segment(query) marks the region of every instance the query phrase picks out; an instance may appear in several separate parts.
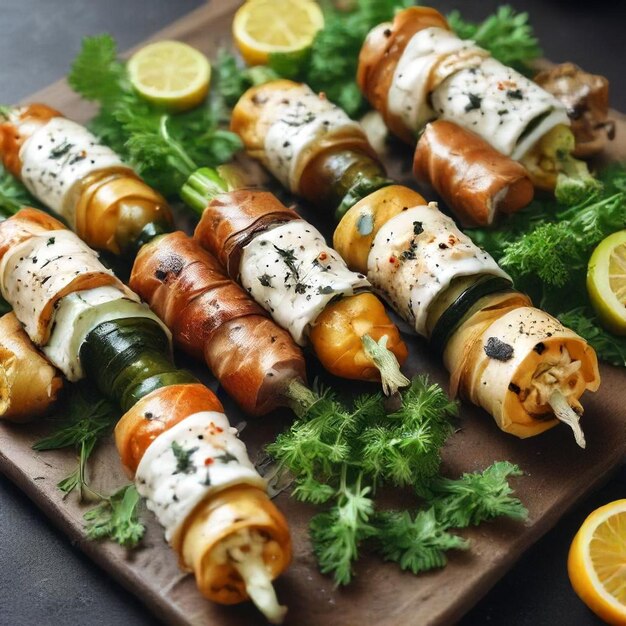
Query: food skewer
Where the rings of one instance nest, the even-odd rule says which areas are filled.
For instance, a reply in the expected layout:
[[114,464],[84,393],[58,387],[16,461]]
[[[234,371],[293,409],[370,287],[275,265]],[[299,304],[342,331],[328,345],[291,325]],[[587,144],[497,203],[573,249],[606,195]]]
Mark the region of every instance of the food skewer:
[[[218,400],[189,374],[175,368],[169,361],[169,331],[130,290],[122,285],[73,234],[63,228],[60,222],[33,211],[22,214],[2,225],[8,236],[3,252],[28,235],[36,244],[45,233],[47,255],[57,248],[74,250],[73,262],[84,257],[100,269],[86,274],[78,268],[74,283],[46,305],[43,320],[55,327],[50,339],[31,323],[29,334],[72,381],[80,379],[86,367],[104,392],[116,398],[127,412],[116,429],[118,447],[129,473],[135,474],[140,494],[147,496],[186,568],[194,569],[200,590],[210,598],[226,604],[246,600],[249,594],[242,576],[252,575],[254,599],[276,621],[282,614],[269,583],[289,564],[290,542],[285,521],[264,493],[265,484],[252,467],[242,446],[227,423]],[[95,237],[113,253],[129,253],[170,226],[171,218],[165,201],[130,172],[123,171],[76,170],[76,164],[88,159],[95,166],[116,161],[90,133],[42,105],[22,110],[1,127],[3,158],[14,166],[35,141],[37,153],[48,148],[48,158],[28,160],[20,167],[35,180],[38,193],[82,229],[86,223],[73,205],[105,217],[109,236],[102,238],[102,228]],[[224,322],[225,335],[233,338],[235,356],[250,359],[258,348],[265,351],[265,363],[275,367],[275,372],[255,378],[237,369],[239,361],[232,361],[225,386],[237,388],[252,410],[268,410],[285,401],[272,394],[272,376],[282,369],[296,371],[289,386],[280,380],[281,389],[293,390],[299,407],[314,395],[304,386],[304,358],[286,333],[277,328],[257,349],[241,331],[244,325],[262,327],[268,320],[261,309],[244,305],[244,312],[235,308],[230,315],[212,321],[214,328]],[[185,476],[209,471],[192,464],[203,451],[199,445],[189,446],[186,472],[177,470],[192,432],[202,439],[201,429],[210,416],[212,436],[223,453],[206,455],[207,467],[232,476],[228,485],[215,481],[190,491],[194,495],[219,492],[219,498],[208,499],[197,509],[198,517],[185,526],[186,534],[174,533],[168,507],[150,500],[153,494],[144,473],[153,479],[161,498]],[[229,538],[238,537],[232,550],[249,549],[250,559],[265,558],[265,601],[257,586],[262,578],[257,566],[237,574],[239,565],[229,561]],[[24,323],[29,320],[29,306],[19,296],[18,283],[8,299]],[[250,488],[239,489],[232,477],[234,466],[243,466]],[[67,273],[66,269],[39,278],[48,290]],[[221,276],[203,292],[231,284]],[[159,475],[160,465],[174,464],[171,477]],[[220,561],[216,566],[211,555],[221,545],[227,545],[216,558]],[[232,521],[225,526],[213,523],[217,516]],[[59,264],[68,254],[60,254],[49,262]],[[10,275],[19,274],[24,265],[18,262]],[[248,527],[262,529],[262,536],[247,531]],[[45,161],[52,161],[51,168],[46,170]],[[179,422],[192,428],[188,433]],[[213,445],[208,437],[205,447]],[[58,135],[58,126],[66,130]]]
[[[361,149],[365,141],[363,131],[334,105],[305,86],[287,81],[276,81],[249,89],[234,108],[231,128],[241,136],[249,153],[263,162],[277,178],[326,209],[330,198],[334,197],[335,218],[339,221],[333,240],[334,246],[353,270],[362,272],[400,315],[441,354],[451,377],[451,389],[491,413],[501,429],[521,437],[533,436],[557,424],[560,418],[573,428],[579,443],[583,443],[578,424],[581,396],[585,389],[596,390],[600,384],[596,355],[586,342],[543,311],[532,307],[528,297],[514,290],[510,279],[487,253],[479,249],[450,219],[413,190],[390,183],[381,165],[372,156],[372,148]],[[288,146],[272,141],[277,128],[284,129],[287,124],[291,129]],[[345,158],[346,135],[354,138],[350,143],[350,158]],[[335,147],[333,137],[341,136]]]
[[407,356],[406,348],[397,329],[388,317],[383,305],[371,292],[364,274],[350,271],[337,253],[326,244],[322,235],[294,211],[282,205],[274,195],[265,191],[241,189],[228,192],[225,182],[217,182],[213,171],[202,169],[193,174],[180,192],[184,200],[202,216],[193,237],[218,258],[233,280],[238,280],[250,295],[271,314],[277,323],[288,330],[298,345],[310,344],[327,371],[343,377],[364,380],[381,380],[385,393],[392,393],[409,382],[398,369]]
[[[43,105],[34,105],[9,112],[7,121],[0,126],[0,151],[7,167],[14,173],[18,172],[31,193],[65,216],[87,242],[116,254],[131,254],[156,236],[171,230],[172,218],[164,199],[142,182],[111,150],[99,144],[94,136],[82,127],[60,116],[58,112]],[[334,373],[356,379],[375,380],[379,378],[377,362],[384,364],[384,386],[393,390],[408,382],[383,344],[365,340],[368,344],[354,355],[354,364],[345,368],[345,357],[341,369],[330,370]],[[229,333],[229,337],[240,341],[235,347],[245,352],[232,360],[233,364],[248,362],[268,364],[266,356],[260,357],[266,351],[282,361],[284,354],[277,354],[279,345],[287,345],[284,332],[280,331],[281,343],[277,345],[256,346],[256,355],[249,360],[244,353],[252,349],[256,325],[254,320],[240,316],[248,328],[246,333]],[[305,392],[302,386],[278,388],[284,377],[274,377],[269,390],[256,391],[266,398],[273,398],[277,403],[263,408],[268,410],[280,404],[293,404],[293,398],[285,398],[285,393],[292,387],[298,404]],[[220,381],[248,412],[258,413],[258,406],[251,411],[248,389],[224,374]],[[317,334],[332,358],[332,341],[344,331],[354,336],[355,330],[349,324],[329,337],[330,325],[320,325]],[[406,350],[396,330],[383,312],[388,329],[389,344],[401,361],[406,357]],[[207,363],[213,371],[222,371],[221,358],[215,350],[207,349],[204,355],[216,357]],[[132,272],[140,289],[141,263],[148,256],[140,255]],[[291,342],[292,349],[286,361],[293,364],[297,347]],[[107,218],[101,229],[93,225],[102,215]],[[303,380],[304,365],[300,363],[295,373]],[[185,348],[190,343],[180,339],[175,332],[175,339]],[[332,369],[337,358],[323,362]],[[263,374],[255,373],[256,380],[264,384]],[[192,245],[184,247],[193,258]],[[82,157],[92,151],[94,159]],[[102,235],[102,228],[108,231],[107,237]],[[272,366],[267,373],[281,368]],[[216,287],[223,278],[217,277]],[[277,337],[273,330],[270,337]]]
[[405,142],[412,144],[427,122],[437,119],[448,120],[478,135],[503,155],[522,162],[536,187],[553,191],[558,183],[568,178],[568,185],[583,189],[594,182],[584,163],[574,158],[575,142],[565,104],[553,95],[515,70],[502,64],[470,40],[463,40],[452,32],[445,18],[437,11],[428,7],[411,7],[396,14],[393,21],[378,25],[367,36],[360,53],[357,80],[362,92],[376,110],[380,112],[389,129]]
[[[250,595],[272,621],[280,621],[285,611],[278,604],[270,581],[288,566],[292,549],[286,522],[265,493],[265,481],[257,474],[235,429],[231,427],[216,396],[189,373],[176,368],[170,360],[170,334],[159,319],[97,259],[97,254],[59,221],[28,207],[0,224],[0,289],[33,342],[37,344],[70,380],[90,377],[106,395],[118,401],[125,413],[116,427],[116,443],[125,467],[134,478],[138,490],[166,530],[166,537],[179,556],[182,567],[194,571],[201,593],[221,603],[236,603]],[[240,555],[246,549],[252,564],[248,567]]]

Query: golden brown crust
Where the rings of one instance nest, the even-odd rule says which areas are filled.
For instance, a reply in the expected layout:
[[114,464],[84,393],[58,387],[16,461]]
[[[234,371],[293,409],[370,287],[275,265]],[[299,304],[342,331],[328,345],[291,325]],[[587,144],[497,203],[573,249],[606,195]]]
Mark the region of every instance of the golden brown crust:
[[257,531],[266,538],[262,558],[271,579],[275,578],[287,568],[292,559],[292,546],[288,525],[283,515],[274,505],[265,492],[255,487],[237,486],[219,493],[202,502],[189,516],[175,549],[179,552],[181,568],[193,571],[200,591],[205,597],[222,604],[234,604],[249,599],[244,582],[231,561],[223,562],[217,555],[221,543],[236,532],[246,529]]
[[448,23],[438,11],[427,7],[411,7],[396,14],[392,23],[381,24],[370,32],[361,49],[357,74],[357,81],[362,92],[373,108],[380,112],[390,130],[401,139],[410,144],[414,143],[414,135],[399,118],[388,111],[388,95],[396,67],[405,48],[414,35],[425,28],[434,27],[449,29]]
[[288,333],[274,324],[260,306],[252,300],[241,287],[228,278],[214,257],[200,247],[199,243],[180,231],[163,236],[141,249],[134,265],[130,281],[131,288],[144,298],[172,332],[175,343],[188,353],[204,360],[225,389],[247,414],[260,415],[285,404],[283,389],[289,380],[306,378],[304,359],[301,351]]
[[0,156],[5,167],[16,177],[20,179],[22,165],[19,153],[22,146],[29,137],[39,128],[55,117],[62,117],[61,113],[45,104],[33,103],[15,111],[11,118],[0,124]]
[[413,170],[418,181],[432,186],[443,199],[464,226],[486,226],[492,223],[497,210],[509,213],[519,210],[533,200],[534,188],[525,168],[519,163],[502,154],[477,135],[449,121],[439,120],[427,125],[417,145],[414,157]]
[[132,477],[133,476],[148,446],[161,434],[190,415],[203,411],[212,411],[223,412],[223,407],[213,392],[200,383],[192,383],[167,386],[156,390],[141,399],[128,411],[124,414],[117,424],[115,430],[116,445],[123,465]]
[[17,422],[24,422],[44,414],[55,401],[64,381],[57,371],[34,346],[13,313],[8,313],[0,318],[0,418]]
[[286,207],[271,192],[245,189],[238,189],[228,193],[220,194],[208,204],[194,233],[194,237],[201,245],[212,253],[227,270],[229,275],[236,281],[239,274],[239,264],[243,248],[257,232],[264,230],[271,225],[301,218],[296,212]]

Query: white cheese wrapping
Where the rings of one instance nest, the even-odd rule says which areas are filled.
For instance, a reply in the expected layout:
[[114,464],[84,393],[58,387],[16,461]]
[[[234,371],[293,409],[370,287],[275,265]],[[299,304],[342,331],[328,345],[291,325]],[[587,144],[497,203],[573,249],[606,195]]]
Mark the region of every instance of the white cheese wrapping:
[[20,151],[20,157],[22,164],[22,179],[25,185],[34,196],[66,219],[72,228],[75,224],[75,208],[78,199],[75,192],[80,181],[93,172],[116,167],[125,167],[118,155],[109,148],[101,144],[95,136],[82,126],[64,118],[56,117],[40,128],[24,143]]
[[98,258],[97,253],[90,248],[71,231],[64,229],[44,232],[14,246],[5,254],[0,263],[0,288],[2,295],[13,307],[16,315],[33,341],[40,344],[43,339],[39,325],[40,318],[49,301],[81,274],[93,272],[113,275],[112,271],[104,267]]
[[265,490],[266,482],[256,471],[248,457],[245,445],[236,436],[237,430],[231,427],[224,413],[204,411],[189,416],[157,437],[147,449],[138,467],[135,480],[139,494],[146,499],[148,508],[155,513],[158,520],[165,529],[165,538],[172,543],[183,523],[198,503],[208,496],[232,486],[243,484],[255,486]]
[[489,57],[478,68],[464,69],[447,78],[432,94],[432,105],[439,117],[453,122],[479,135],[499,151],[518,160],[543,136],[558,124],[570,125],[565,106],[552,95],[516,71]]
[[413,325],[418,334],[426,337],[426,324],[429,308],[436,298],[449,287],[452,280],[458,277],[479,274],[489,274],[510,279],[489,254],[482,250],[457,228],[452,219],[439,211],[435,202],[428,205],[413,207],[396,215],[383,225],[376,235],[368,259],[368,278],[372,284],[404,319]]
[[277,120],[270,126],[265,137],[264,144],[268,169],[288,188],[295,194],[298,190],[298,176],[300,160],[310,146],[327,135],[348,129],[353,129],[362,135],[363,131],[358,123],[350,119],[344,111],[310,89],[306,88],[286,94],[286,98],[293,98]]
[[[403,51],[395,70],[388,95],[388,111],[401,118],[407,127],[417,131],[437,115],[430,105],[430,94],[433,71],[438,68],[438,82],[442,81],[452,73],[462,68],[475,67],[487,53],[470,40],[463,40],[447,29],[436,27],[431,27],[419,31],[411,39]],[[446,66],[445,60],[452,55],[462,54],[464,60]]]
[[80,349],[88,334],[95,328],[104,322],[132,317],[148,318],[157,322],[171,341],[171,333],[146,304],[140,302],[139,297],[131,292],[124,291],[114,286],[103,286],[70,294],[61,299],[54,316],[53,329],[47,344],[41,350],[55,366],[60,369],[71,383],[85,377],[79,355]]
[[310,329],[320,314],[332,300],[338,297],[354,295],[359,289],[366,289],[370,286],[364,275],[350,271],[337,252],[328,246],[320,232],[304,220],[294,220],[278,226],[255,237],[244,249],[240,265],[241,283],[257,302],[271,313],[274,320],[289,332],[299,345],[305,345]]

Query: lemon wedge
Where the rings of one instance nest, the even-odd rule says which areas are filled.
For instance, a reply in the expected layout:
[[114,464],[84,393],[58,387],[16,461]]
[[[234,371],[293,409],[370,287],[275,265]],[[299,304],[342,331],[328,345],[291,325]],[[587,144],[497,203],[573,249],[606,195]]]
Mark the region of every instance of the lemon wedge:
[[589,261],[587,276],[587,287],[591,302],[604,326],[615,334],[626,335],[626,229],[615,233],[606,238],[596,247]]
[[184,111],[199,105],[206,97],[210,83],[211,67],[207,58],[195,48],[177,41],[164,40],[143,47],[130,58],[127,67],[131,84],[141,96],[152,103],[172,111]]
[[622,499],[603,506],[592,513],[585,521],[576,535],[571,546],[568,559],[568,573],[575,592],[592,611],[609,624],[622,625],[626,624],[626,500]]
[[323,14],[318,4],[311,0],[248,0],[238,9],[233,22],[233,39],[247,64],[256,65],[267,63],[270,53],[279,52],[294,52],[310,46],[316,34],[324,25]]

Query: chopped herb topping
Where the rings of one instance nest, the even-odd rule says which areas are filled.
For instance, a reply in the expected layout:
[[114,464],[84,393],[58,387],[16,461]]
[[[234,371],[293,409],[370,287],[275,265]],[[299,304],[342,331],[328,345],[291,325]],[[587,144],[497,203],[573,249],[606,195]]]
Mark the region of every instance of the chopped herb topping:
[[196,469],[191,462],[192,455],[198,450],[198,447],[194,447],[186,450],[177,442],[175,440],[172,444],[172,450],[177,462],[175,474],[181,473],[188,474],[194,473]]
[[303,294],[306,293],[306,289],[309,287],[306,284],[298,282],[295,286],[295,292],[299,294]]
[[507,96],[511,99],[522,100],[524,97],[523,93],[520,89],[517,89],[513,90],[507,90]]
[[327,295],[333,293],[335,291],[333,287],[329,285],[324,285],[326,286],[320,286],[318,287],[318,291],[317,293],[321,295]]
[[55,243],[55,237],[50,237],[47,241],[46,245],[48,246],[56,244]]
[[297,280],[299,279],[299,271],[296,265],[296,260],[295,253],[293,249],[284,249],[277,247],[279,246],[274,245],[274,249],[276,250],[292,273],[294,278]]
[[261,275],[258,279],[261,285],[265,287],[272,287],[271,281],[273,277],[266,273],[262,275]]
[[483,98],[475,94],[469,93],[471,94],[467,94],[469,101],[467,105],[466,103],[465,110],[467,112],[481,108],[482,99]]
[[424,232],[424,230],[422,222],[418,221],[414,221],[413,224],[413,231],[415,235],[419,235]]
[[51,151],[49,155],[49,159],[57,159],[65,155],[70,151],[74,144],[65,141]]
[[215,460],[220,460],[223,464],[227,464],[231,462],[238,462],[238,460],[236,456],[225,450],[224,454],[215,457]]

